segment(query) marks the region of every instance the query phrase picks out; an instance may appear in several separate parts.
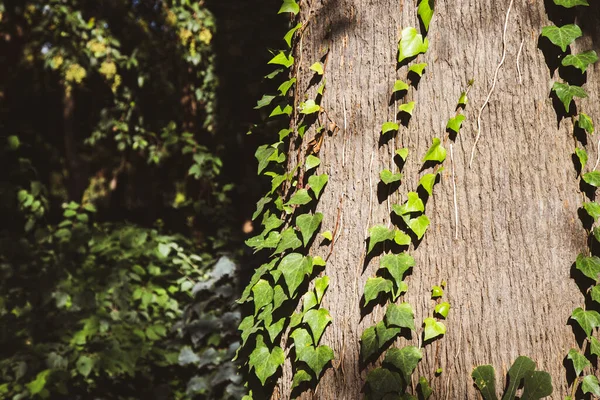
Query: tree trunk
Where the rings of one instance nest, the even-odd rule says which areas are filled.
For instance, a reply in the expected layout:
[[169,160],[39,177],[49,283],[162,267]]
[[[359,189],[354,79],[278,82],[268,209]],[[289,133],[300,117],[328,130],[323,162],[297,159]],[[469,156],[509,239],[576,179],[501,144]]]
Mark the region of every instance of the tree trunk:
[[[470,374],[475,366],[491,363],[497,370],[497,388],[504,387],[506,372],[517,356],[526,355],[551,374],[554,387],[553,399],[563,399],[568,387],[563,361],[569,349],[578,345],[572,328],[567,323],[573,309],[585,301],[569,274],[577,254],[586,248],[586,233],[577,217],[582,197],[572,159],[574,145],[572,121],[565,119],[559,122],[549,94],[553,78],[538,45],[541,28],[550,24],[542,1],[514,2],[506,27],[506,56],[490,99],[481,116],[481,134],[470,169],[469,161],[477,130],[477,116],[490,90],[503,50],[502,34],[509,1],[480,0],[438,1],[429,31],[430,49],[415,61],[429,63],[417,88],[410,87],[405,101],[416,101],[415,111],[407,127],[402,126],[394,139],[380,143],[382,123],[395,120],[398,103],[389,105],[395,79],[406,80],[407,66],[396,69],[398,41],[403,27],[419,27],[415,1],[313,0],[313,9],[303,5],[300,20],[312,18],[295,55],[300,67],[299,91],[305,94],[312,72],[307,68],[329,51],[325,74],[327,85],[321,106],[340,129],[332,137],[325,137],[320,153],[319,173],[329,173],[329,182],[316,210],[324,214],[322,230],[333,230],[337,222],[339,235],[324,272],[332,279],[323,303],[334,319],[321,340],[335,351],[334,365],[325,372],[315,391],[303,393],[303,398],[334,399],[362,399],[366,375],[383,359],[363,366],[360,361],[360,336],[365,329],[384,319],[385,307],[378,306],[361,318],[362,299],[366,279],[375,276],[379,258],[365,258],[367,230],[378,223],[390,226],[390,205],[404,203],[407,191],[415,191],[423,173],[421,160],[435,137],[441,138],[449,154],[440,180],[425,208],[431,224],[418,248],[409,248],[417,263],[407,281],[410,290],[402,298],[413,306],[418,334],[396,340],[392,347],[419,345],[423,319],[432,316],[431,286],[447,281],[445,298],[451,303],[446,336],[424,347],[424,356],[415,375],[429,377],[436,399],[479,399]],[[399,170],[392,159],[395,150],[403,147],[410,149],[400,188],[383,200],[378,196],[379,172],[384,169]],[[474,81],[464,115],[466,119],[451,152],[445,122],[454,115],[458,98],[472,77]],[[597,66],[589,67],[586,88],[590,98],[577,103],[592,118],[600,116],[600,103],[593,100],[600,92]],[[288,398],[293,378],[288,358],[275,391],[275,398]],[[576,42],[573,52],[589,50],[593,37],[583,37]],[[326,257],[330,248],[314,245],[311,254]],[[598,5],[585,10],[598,22]],[[589,154],[593,166],[597,155],[592,143]],[[433,376],[437,368],[444,368],[440,376]],[[311,87],[308,98],[314,98],[315,87]],[[316,135],[308,132],[304,144]]]

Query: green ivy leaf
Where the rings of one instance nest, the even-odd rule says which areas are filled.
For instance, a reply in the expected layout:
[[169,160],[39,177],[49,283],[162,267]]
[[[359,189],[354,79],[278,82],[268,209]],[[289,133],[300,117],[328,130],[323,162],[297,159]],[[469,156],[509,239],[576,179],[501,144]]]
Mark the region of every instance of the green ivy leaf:
[[366,306],[372,301],[376,299],[382,292],[386,293],[390,293],[392,289],[392,282],[381,277],[377,277],[373,278],[369,278],[366,283],[364,291],[365,305]]
[[432,287],[432,296],[431,294],[432,299],[434,299],[439,298],[443,296],[443,289],[439,286],[436,285]]
[[426,215],[422,215],[416,218],[410,219],[406,214],[403,218],[405,222],[408,226],[415,234],[419,240],[423,237],[430,223],[429,219]]
[[321,232],[321,236],[325,239],[329,241],[331,241],[333,240],[333,236],[331,230],[330,232],[329,230],[322,233]]
[[595,281],[599,280],[598,279],[598,274],[600,274],[600,259],[596,256],[586,257],[581,253],[577,256],[576,263],[576,268],[580,271],[587,277]]
[[282,272],[290,297],[295,297],[296,291],[305,278],[312,270],[312,264],[310,260],[298,253],[290,253],[283,258],[280,263],[278,269]]
[[437,314],[446,319],[449,311],[450,309],[450,304],[447,302],[443,302],[436,305],[434,310],[436,314]]
[[292,390],[299,386],[304,382],[309,382],[313,379],[312,378],[309,373],[302,369],[298,369],[294,375],[293,380]]
[[319,310],[313,309],[307,311],[303,318],[303,322],[307,324],[310,328],[313,335],[315,345],[318,345],[321,337],[328,324],[332,321],[329,311],[323,308],[317,309]]
[[585,149],[580,148],[576,148],[575,151],[576,156],[577,156],[581,166],[580,172],[584,169],[587,163],[588,157],[588,155]]
[[324,294],[327,289],[329,285],[330,278],[326,275],[316,279],[315,284],[315,289],[317,302],[320,304],[324,295]]
[[324,73],[324,67],[323,63],[319,62],[316,62],[309,68],[319,75],[323,75]]
[[255,153],[255,157],[258,162],[258,169],[257,173],[260,174],[266,168],[268,164],[272,161],[271,157],[275,152],[277,150],[270,145],[264,145],[257,148]]
[[326,86],[326,81],[324,78],[323,81],[320,85],[317,90],[317,93],[322,96],[323,96],[324,90]]
[[410,378],[423,356],[420,349],[414,346],[406,346],[401,349],[393,348],[387,351],[384,361],[384,365],[391,365],[400,371],[404,382],[404,386],[410,384],[411,380]]
[[293,110],[291,106],[292,105],[285,105],[282,109],[282,105],[278,105],[271,113],[268,118],[275,117],[281,115],[285,115],[289,117],[291,114]]
[[286,295],[282,286],[280,285],[276,285],[273,290],[273,311],[277,310],[287,299],[288,301],[288,296]]
[[433,188],[436,182],[437,177],[443,170],[443,168],[440,168],[437,173],[432,173],[426,174],[422,177],[421,178],[419,182],[419,186],[422,186],[426,191],[429,195],[432,195]]
[[272,302],[273,298],[274,291],[269,282],[261,278],[252,289],[253,296],[254,300],[254,304],[255,308],[254,315],[257,315],[261,308]]
[[296,82],[297,81],[296,78],[291,78],[291,79],[284,82],[278,87],[278,90],[282,96],[285,96],[289,90]]
[[579,128],[583,129],[590,134],[594,134],[594,125],[592,119],[586,114],[582,112],[581,112],[577,121],[577,124]]
[[275,323],[273,323],[267,326],[267,332],[272,343],[273,342],[274,343],[276,339],[280,334],[283,330],[285,326],[286,318],[281,318]]
[[241,297],[238,301],[239,304],[246,302],[250,295],[251,291],[253,287],[267,271],[270,271],[275,265],[278,259],[274,259],[267,263],[266,263],[257,268],[252,277],[249,283],[244,290]]
[[301,233],[305,248],[309,242],[313,237],[316,231],[319,227],[322,221],[323,217],[322,213],[317,212],[314,215],[308,214],[299,215],[296,219],[296,223]]
[[538,400],[547,396],[551,395],[553,391],[550,375],[546,372],[542,371],[534,371],[534,372],[525,376],[524,388],[523,392],[521,396],[521,400]]
[[380,172],[380,177],[382,182],[387,185],[391,184],[391,183],[400,181],[403,177],[401,173],[392,173],[389,169],[385,169]]
[[321,108],[318,104],[316,104],[314,100],[310,99],[305,102],[300,104],[299,109],[300,107],[300,113],[305,114],[311,114],[319,112]]
[[584,394],[590,393],[596,396],[600,396],[600,384],[597,377],[593,375],[588,375],[583,378],[582,383],[582,389]]
[[315,293],[312,291],[308,291],[310,292],[305,293],[302,298],[303,302],[303,313],[305,313],[309,310],[315,308],[318,304],[318,302]]
[[384,368],[376,368],[368,372],[366,381],[369,386],[371,392],[378,395],[372,397],[375,398],[383,399],[385,394],[402,392],[401,378],[399,374]]
[[592,310],[590,311],[586,311],[579,307],[572,312],[571,318],[577,321],[580,326],[589,338],[590,337],[593,329],[600,326],[600,314],[597,312]]
[[321,372],[327,363],[334,359],[334,355],[333,351],[330,347],[325,345],[322,345],[316,348],[311,346],[304,347],[300,351],[296,348],[298,360],[305,362],[318,378],[320,376]]
[[434,7],[433,0],[420,0],[418,8],[418,15],[423,24],[426,32],[429,30],[429,25],[434,13]]
[[566,112],[570,111],[569,110],[571,101],[572,101],[573,97],[587,98],[588,96],[584,89],[578,86],[576,86],[558,82],[554,82],[552,89],[556,94],[563,104]]
[[414,315],[412,307],[409,303],[404,303],[397,305],[392,303],[388,305],[385,316],[385,319],[388,326],[393,326],[401,328],[407,328],[411,330],[415,331],[414,319]]
[[534,372],[536,366],[534,362],[527,357],[523,356],[519,356],[515,361],[511,367],[508,372],[509,380],[509,384],[507,389],[501,400],[515,400],[516,393],[521,384],[522,380],[528,375]]
[[412,213],[419,212],[424,212],[424,204],[422,200],[421,200],[416,192],[407,192],[408,200],[404,204],[400,205],[393,205],[392,208],[395,214],[401,216]]
[[326,174],[323,174],[319,175],[313,175],[309,177],[308,182],[310,188],[313,192],[315,195],[316,199],[318,199],[323,188],[327,183],[328,181],[328,175]]
[[378,344],[378,348],[381,349],[385,346],[385,344],[397,337],[397,335],[401,332],[401,328],[391,327],[387,327],[382,320],[375,325],[375,329],[377,337]]
[[291,206],[292,205],[305,205],[311,202],[312,200],[307,190],[308,189],[300,189],[294,194],[286,204]]
[[285,358],[283,350],[278,346],[274,346],[271,352],[265,344],[262,335],[257,335],[256,340],[256,346],[253,352],[250,354],[248,363],[251,369],[254,368],[256,376],[261,382],[264,385],[268,378],[272,376],[283,363]]
[[255,109],[259,109],[271,104],[272,100],[276,98],[276,96],[272,95],[263,95],[261,99],[257,102],[257,105],[253,108]]
[[401,39],[399,43],[399,48],[398,61],[399,63],[408,58],[410,58],[422,53],[424,53],[428,50],[429,42],[427,38],[423,39],[422,35],[417,33],[416,29],[412,27],[408,27],[402,30]]
[[394,242],[399,245],[402,246],[406,246],[410,245],[412,241],[411,237],[407,234],[397,229],[394,232]]
[[387,269],[390,274],[393,278],[398,288],[400,285],[403,280],[405,274],[409,269],[415,265],[415,261],[413,257],[406,253],[402,253],[398,254],[387,254],[380,258],[380,267]]
[[414,100],[409,102],[404,104],[399,105],[398,110],[399,112],[403,112],[412,116],[415,104]]
[[294,62],[294,57],[290,54],[289,56],[287,55],[282,51],[281,51],[273,57],[268,63],[269,64],[281,65],[286,68],[288,68],[292,66]]
[[495,372],[494,368],[490,365],[483,365],[475,368],[472,373],[472,377],[474,381],[484,400],[497,400],[495,385]]
[[288,46],[289,47],[291,47],[291,42],[294,35],[296,31],[302,27],[302,23],[298,23],[298,24],[287,32],[284,37],[284,40]]
[[578,377],[585,368],[591,365],[590,361],[576,349],[572,348],[568,353],[567,358],[571,360],[577,377]]
[[597,221],[600,216],[600,206],[598,203],[594,202],[585,202],[584,204],[583,202],[583,207],[586,211],[594,220],[595,221]]
[[294,250],[300,247],[302,243],[295,232],[294,229],[290,227],[285,230],[281,233],[281,238],[278,244],[276,249],[273,253],[273,255],[282,253],[287,250]]
[[84,376],[82,377],[87,377],[91,372],[93,368],[94,364],[94,360],[87,356],[83,355],[78,358],[78,359],[76,363],[76,368],[80,375]]
[[34,395],[40,393],[44,388],[47,382],[47,380],[52,371],[51,369],[47,369],[42,371],[37,374],[35,379],[25,385],[30,393],[28,394]]
[[560,48],[564,53],[568,46],[576,39],[582,36],[582,31],[577,25],[573,24],[569,24],[560,27],[554,26],[547,26],[542,28],[542,36],[547,37],[552,43]]
[[593,234],[595,238],[599,243],[600,241],[600,228],[598,227],[597,227],[593,229]]
[[464,107],[467,105],[468,101],[467,93],[466,91],[462,91],[461,94],[457,103],[459,106],[463,106]]
[[[404,81],[400,80],[396,80],[393,88],[393,92],[395,93],[401,91],[408,91],[409,86]],[[398,129],[397,127],[396,130]]]
[[591,297],[593,301],[600,304],[600,285],[595,285],[590,291],[590,297]]
[[439,138],[434,137],[432,146],[428,150],[423,159],[422,162],[433,161],[441,163],[445,160],[446,156],[446,152],[445,147],[441,146],[441,142]]
[[305,164],[306,171],[308,171],[319,166],[320,164],[320,159],[312,154],[307,157]]
[[[420,377],[419,380],[419,390],[421,394],[421,397],[425,400],[429,398],[433,393],[433,389],[430,386],[428,380],[424,377]],[[422,1],[426,1],[428,0],[424,0]]]
[[446,129],[447,129],[451,130],[457,134],[458,134],[462,125],[462,123],[465,119],[466,118],[463,114],[459,114],[454,117],[449,119],[447,123]]
[[267,234],[274,229],[276,229],[283,225],[283,221],[278,217],[275,215],[268,212],[263,215],[262,223],[263,227],[262,235],[266,235]]
[[368,249],[367,253],[370,253],[376,244],[390,240],[394,239],[394,231],[390,231],[386,226],[382,225],[376,225],[369,229],[369,242]]
[[422,77],[423,72],[426,67],[427,67],[427,63],[419,63],[411,65],[408,69],[408,73],[412,72],[413,73],[417,74],[418,76]]
[[588,0],[553,0],[556,5],[562,6],[566,8],[571,8],[575,6],[587,6],[589,5],[587,1]]
[[361,336],[361,358],[364,363],[368,359],[379,350],[375,328],[375,326],[371,326],[363,331],[363,333]]
[[590,185],[595,187],[599,187],[600,185],[600,172],[598,171],[590,171],[592,172],[584,173],[582,177],[584,181]]
[[436,321],[434,318],[429,317],[424,320],[425,329],[424,330],[424,342],[429,340],[445,334],[446,333],[446,329],[445,325],[441,322]]
[[591,354],[598,356],[600,356],[600,341],[594,337],[592,336],[590,339],[590,350]]
[[586,71],[588,66],[597,62],[598,61],[598,57],[595,51],[591,50],[579,54],[573,55],[571,54],[566,56],[561,62],[563,66],[572,66],[580,69],[583,74]]
[[407,148],[403,148],[396,150],[395,154],[396,154],[404,161],[406,161],[407,158],[409,153],[409,149]]
[[292,130],[288,129],[281,129],[278,134],[279,135],[279,139],[280,141],[287,137],[288,136],[292,133]]
[[382,135],[387,133],[388,132],[392,131],[396,131],[399,129],[399,125],[397,123],[393,122],[387,122],[382,125],[381,132]]

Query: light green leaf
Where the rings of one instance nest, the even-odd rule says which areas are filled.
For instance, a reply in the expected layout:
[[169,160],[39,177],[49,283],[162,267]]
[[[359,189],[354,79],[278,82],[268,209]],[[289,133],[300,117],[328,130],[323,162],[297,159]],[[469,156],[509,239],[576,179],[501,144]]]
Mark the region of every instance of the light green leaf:
[[579,128],[584,129],[587,133],[592,134],[594,133],[594,125],[592,119],[586,114],[582,112],[581,112],[577,121],[577,124]]
[[414,318],[414,313],[412,307],[409,303],[404,303],[397,305],[392,303],[388,305],[385,316],[387,326],[393,326],[401,328],[406,328],[415,331]]
[[521,396],[521,400],[538,400],[552,394],[553,390],[551,379],[550,375],[546,372],[542,371],[535,371],[525,376],[524,390]]
[[285,326],[286,318],[280,318],[278,321],[267,326],[267,332],[272,343],[273,342],[274,343],[277,337],[280,335],[283,330]]
[[281,65],[285,67],[286,68],[288,68],[292,66],[294,62],[294,57],[290,54],[289,56],[287,55],[282,51],[281,51],[271,59],[268,63],[269,64]]
[[261,99],[257,102],[257,105],[253,108],[255,109],[259,109],[271,104],[272,100],[277,97],[273,95],[263,95]]
[[405,222],[408,226],[415,234],[419,240],[423,237],[430,223],[429,219],[426,215],[422,215],[416,218],[410,219],[408,215],[404,215],[403,218]]
[[326,275],[316,279],[315,284],[315,290],[317,302],[320,304],[324,295],[324,294],[327,289],[329,285],[330,278]]
[[594,337],[592,336],[590,339],[590,350],[591,354],[598,356],[600,356],[600,341]]
[[283,3],[281,7],[278,12],[278,14],[285,13],[287,12],[296,15],[299,11],[300,9],[298,5],[295,0],[283,0]]
[[598,279],[598,274],[600,274],[600,259],[596,256],[587,257],[580,253],[577,257],[576,262],[576,268],[589,278],[595,281],[599,280]]
[[395,214],[402,216],[410,213],[419,212],[424,212],[424,204],[422,200],[421,200],[416,192],[408,192],[407,197],[408,195],[408,200],[404,204],[400,205],[393,205],[392,208]]
[[522,380],[528,375],[534,372],[536,366],[534,362],[527,357],[523,356],[519,356],[515,361],[511,367],[508,372],[509,380],[509,384],[507,389],[501,400],[515,400],[516,392],[521,385]]
[[387,254],[380,258],[380,267],[387,269],[390,274],[393,278],[398,288],[400,285],[403,280],[405,274],[409,269],[415,265],[415,261],[413,257],[406,253],[402,253],[398,254]]
[[[393,92],[395,93],[401,91],[407,91],[409,87],[408,84],[407,84],[401,80],[396,80],[393,88]],[[398,129],[397,127],[396,130]]]
[[600,206],[598,203],[594,202],[583,202],[583,207],[586,211],[594,220],[595,221],[597,221],[600,216]]
[[250,297],[251,290],[253,287],[260,279],[265,273],[269,271],[276,265],[277,259],[273,259],[268,263],[266,263],[257,268],[252,277],[249,283],[244,290],[241,297],[238,301],[239,305],[245,302]]
[[305,278],[312,270],[312,265],[310,259],[307,258],[298,253],[290,253],[283,258],[280,263],[278,268],[283,274],[285,282],[287,286],[290,297],[295,297],[297,288],[301,285]]
[[593,301],[600,304],[600,285],[595,285],[590,291],[590,297],[591,297]]
[[309,194],[307,190],[308,189],[300,189],[294,194],[286,204],[291,206],[292,205],[305,205],[312,201],[312,199]]
[[328,175],[326,174],[323,174],[319,175],[313,175],[309,177],[308,182],[310,188],[313,192],[315,195],[316,199],[318,199],[323,188],[327,183],[328,181]]
[[585,150],[585,149],[580,148],[576,148],[575,151],[576,156],[577,156],[579,161],[581,165],[581,171],[584,169],[587,163],[588,157],[587,153]]
[[314,100],[310,99],[305,102],[300,104],[299,109],[300,107],[300,113],[305,114],[312,114],[320,111],[321,107],[317,104],[316,104]]
[[420,349],[414,346],[406,346],[401,349],[393,348],[387,351],[384,361],[384,365],[391,365],[400,370],[404,382],[404,386],[409,385],[411,381],[410,377],[416,368],[423,356]]
[[389,169],[385,169],[380,172],[380,177],[382,182],[387,185],[391,184],[391,183],[400,181],[402,178],[402,174],[400,173],[392,173]]
[[578,307],[572,313],[571,318],[577,321],[580,326],[589,338],[591,336],[593,329],[600,326],[600,314],[597,312],[592,310],[590,311],[586,311]]
[[583,180],[590,185],[595,187],[599,187],[600,185],[600,172],[598,171],[592,171],[582,175]]
[[420,0],[418,8],[418,15],[422,22],[426,32],[429,30],[429,25],[434,13],[434,0]]
[[265,145],[258,147],[255,153],[255,157],[258,162],[258,175],[266,168],[268,164],[271,160],[271,157],[275,152],[277,150],[270,145]]
[[573,97],[586,98],[588,97],[587,93],[581,87],[558,82],[554,82],[552,89],[563,104],[566,112],[570,111],[569,110],[571,101],[572,101]]
[[261,278],[252,289],[253,296],[254,300],[254,304],[255,308],[254,315],[257,315],[259,310],[263,307],[269,304],[273,301],[273,296],[274,292],[269,282]]
[[292,130],[288,129],[281,129],[278,134],[279,135],[279,139],[280,141],[287,137],[288,136],[292,133]]
[[76,363],[76,368],[80,375],[84,376],[82,377],[87,377],[91,372],[93,368],[94,364],[94,360],[87,356],[83,355],[78,358],[78,359]]
[[309,68],[314,71],[319,75],[323,75],[324,73],[324,67],[323,63],[319,62],[316,62]]
[[421,178],[419,182],[419,185],[423,187],[429,195],[432,195],[433,188],[436,182],[437,178],[437,177],[443,170],[444,169],[440,168],[437,173],[432,173],[426,174],[422,177]]
[[434,318],[429,317],[424,320],[425,329],[424,330],[424,342],[429,340],[445,334],[446,333],[446,329],[445,325],[441,322],[436,321]]
[[[408,69],[408,73],[412,72],[416,74],[421,77],[425,68],[427,67],[427,63],[417,63],[419,64],[414,64],[409,67]],[[421,1],[424,2],[424,0]]]
[[302,298],[303,308],[303,313],[305,313],[309,310],[315,307],[319,304],[315,295],[314,291],[310,291],[306,293],[305,293]]
[[462,125],[462,123],[465,119],[466,118],[463,114],[459,114],[454,117],[449,119],[447,123],[446,129],[448,129],[453,131],[457,134],[458,134]]
[[390,240],[394,239],[394,231],[390,231],[386,226],[382,225],[376,225],[369,229],[369,242],[368,249],[367,253],[370,253],[376,244]]
[[[425,400],[429,398],[433,393],[433,389],[430,386],[428,380],[424,377],[420,377],[419,380],[419,389],[421,393],[422,398]],[[424,0],[422,1],[426,1],[428,0]]]
[[563,66],[573,66],[580,69],[583,74],[586,71],[588,66],[597,62],[598,61],[598,57],[595,51],[592,50],[582,53],[574,55],[571,54],[566,56],[561,62]]
[[329,241],[333,241],[331,240],[333,239],[332,232],[328,230],[322,233],[321,232],[321,236],[325,239]]
[[250,354],[248,363],[251,369],[254,368],[256,376],[261,382],[264,385],[268,378],[272,376],[283,363],[285,359],[283,350],[278,346],[274,346],[271,352],[265,344],[262,335],[257,335],[256,340],[256,346],[253,352]]
[[401,384],[402,380],[399,374],[384,368],[376,368],[368,372],[366,381],[369,386],[371,393],[378,394],[372,397],[375,398],[383,399],[385,394],[402,392],[403,388]]
[[47,382],[47,380],[52,371],[51,369],[47,369],[37,373],[37,374],[35,379],[25,385],[30,393],[28,394],[34,395],[40,393],[44,388]]
[[365,305],[366,306],[372,301],[376,299],[381,293],[390,293],[392,289],[392,282],[388,280],[381,277],[376,277],[374,278],[368,278],[367,282],[366,282],[364,291]]
[[387,122],[382,125],[381,132],[382,135],[387,133],[388,132],[392,131],[396,131],[399,129],[399,125],[397,123],[393,122]]
[[313,215],[307,214],[299,215],[296,219],[296,223],[301,233],[304,245],[305,247],[313,237],[316,231],[319,227],[321,223],[323,218],[323,214],[318,212]]
[[296,355],[298,360],[305,362],[318,378],[320,375],[322,370],[329,361],[333,360],[334,354],[330,347],[322,345],[316,348],[312,345],[312,340],[306,329],[296,329],[292,334],[296,351]]
[[281,115],[285,115],[289,117],[291,114],[293,110],[291,106],[292,105],[285,105],[282,109],[282,105],[278,105],[271,113],[268,118],[275,117]]
[[495,385],[495,372],[494,368],[490,365],[483,365],[475,368],[472,373],[472,377],[474,381],[484,400],[497,400]]
[[285,96],[289,90],[296,82],[297,81],[296,78],[291,78],[291,79],[284,82],[278,87],[278,90],[282,96]]
[[415,101],[410,101],[410,102],[403,104],[399,105],[398,110],[400,112],[402,112],[412,115],[414,109],[415,103]]
[[322,96],[323,96],[324,90],[326,86],[326,79],[323,79],[323,81],[320,85],[317,90],[317,93]]
[[584,394],[590,393],[596,396],[600,396],[600,385],[597,377],[593,375],[588,375],[583,378],[582,383],[582,389]]
[[403,148],[396,150],[395,154],[396,153],[403,161],[406,161],[407,158],[409,153],[409,149],[407,148]]
[[443,302],[436,305],[434,310],[436,314],[437,314],[446,319],[449,311],[450,309],[450,304],[447,302]]
[[394,242],[399,245],[402,246],[409,246],[412,241],[411,237],[407,234],[397,229],[394,232]]
[[288,301],[288,296],[286,295],[282,286],[277,284],[273,290],[273,311],[277,310],[287,299]]
[[560,27],[554,26],[547,26],[542,28],[542,36],[547,37],[552,43],[560,48],[564,53],[568,46],[576,39],[582,36],[582,32],[578,25],[572,24],[568,24]]
[[431,294],[432,299],[435,299],[443,296],[443,290],[440,286],[434,285],[432,288],[432,296]]
[[328,311],[328,310],[321,308],[317,310],[314,309],[308,310],[304,316],[303,321],[305,323],[310,327],[313,337],[315,345],[319,345],[318,344],[323,333],[328,324],[332,321],[332,319]]
[[399,43],[399,48],[398,61],[399,63],[408,58],[413,57],[421,53],[425,53],[428,49],[429,42],[427,38],[423,39],[422,35],[417,33],[416,29],[412,27],[408,27],[402,30],[401,39]]
[[305,164],[306,171],[308,171],[320,165],[320,159],[312,154],[307,157]]
[[575,6],[587,6],[589,5],[587,1],[588,0],[553,0],[556,5],[562,6],[566,8],[571,8]]
[[289,227],[281,233],[281,237],[276,249],[272,254],[279,254],[287,250],[294,250],[300,247],[302,243],[295,232],[293,228]]
[[293,380],[292,390],[299,386],[304,382],[309,382],[313,379],[312,378],[309,373],[301,369],[298,369],[294,375]]
[[463,107],[467,105],[468,101],[467,92],[463,91],[461,94],[457,103],[459,106],[463,106]]
[[446,156],[446,152],[445,148],[441,144],[440,139],[434,137],[432,141],[432,146],[428,150],[423,159],[422,162],[433,161],[441,163],[445,160]]
[[298,24],[287,32],[284,37],[284,40],[288,46],[289,47],[291,47],[291,42],[295,32],[302,27],[302,23],[298,23]]
[[577,377],[578,377],[585,368],[591,365],[590,361],[582,354],[576,349],[572,348],[568,353],[567,358],[571,360]]

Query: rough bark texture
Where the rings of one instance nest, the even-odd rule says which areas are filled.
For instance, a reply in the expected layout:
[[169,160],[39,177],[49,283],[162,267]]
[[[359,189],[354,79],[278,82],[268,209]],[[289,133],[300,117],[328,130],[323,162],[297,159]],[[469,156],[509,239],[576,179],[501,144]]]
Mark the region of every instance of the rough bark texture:
[[[569,349],[577,345],[572,328],[566,324],[573,309],[584,301],[569,272],[577,254],[585,248],[585,233],[576,213],[582,201],[572,160],[574,145],[571,120],[565,119],[559,124],[549,95],[552,77],[537,43],[542,26],[550,24],[542,1],[515,2],[507,26],[506,60],[499,73],[497,86],[482,116],[482,134],[471,169],[467,166],[476,133],[477,114],[491,87],[494,71],[502,55],[502,32],[509,1],[484,0],[438,1],[429,32],[430,50],[416,61],[429,63],[417,90],[411,89],[406,98],[417,103],[408,127],[401,127],[395,139],[379,146],[381,124],[395,119],[394,106],[389,101],[395,79],[406,79],[406,66],[396,71],[397,44],[402,27],[419,27],[414,1],[312,0],[314,15],[301,43],[302,72],[331,48],[326,72],[327,88],[322,105],[341,129],[333,136],[325,138],[321,151],[319,173],[328,172],[330,179],[317,209],[324,213],[323,230],[334,229],[341,197],[340,235],[325,271],[332,281],[323,303],[334,319],[321,342],[334,348],[336,359],[313,393],[304,393],[303,398],[336,399],[361,399],[366,373],[375,366],[359,364],[360,337],[364,329],[382,320],[385,309],[379,306],[361,319],[361,299],[366,278],[374,276],[379,260],[371,260],[363,270],[367,229],[376,224],[389,224],[390,205],[404,202],[407,190],[416,190],[421,168],[420,162],[433,137],[444,138],[447,119],[454,116],[457,99],[471,77],[475,80],[465,114],[467,119],[453,149],[454,160],[447,159],[442,177],[426,207],[432,224],[417,249],[409,249],[418,263],[407,280],[410,289],[404,298],[414,306],[417,326],[432,313],[431,286],[447,280],[447,300],[452,304],[445,337],[426,347],[417,373],[431,379],[435,399],[478,399],[470,374],[476,365],[491,364],[496,368],[499,388],[504,386],[504,375],[517,355],[527,355],[553,376],[554,400],[567,395],[566,370],[562,362]],[[400,146],[411,149],[400,188],[382,203],[377,196],[379,173],[384,168],[396,169],[390,155]],[[600,119],[598,65],[589,69],[586,88],[591,98],[578,102],[580,110]],[[288,398],[292,379],[288,360],[274,397]],[[459,219],[457,241],[455,236],[452,166],[454,161]],[[595,46],[593,35],[578,40],[573,52],[587,50]],[[522,85],[517,70],[517,53],[522,39],[524,43],[520,61]],[[411,340],[398,339],[394,346],[420,343],[415,334]],[[580,24],[586,34],[597,28],[585,20]],[[327,256],[328,249],[315,246],[312,253]],[[598,6],[586,10],[598,22]],[[435,369],[442,367],[442,376],[434,377]],[[592,167],[597,154],[590,152]],[[306,5],[302,11],[307,19],[309,11]],[[299,88],[307,88],[306,78]]]

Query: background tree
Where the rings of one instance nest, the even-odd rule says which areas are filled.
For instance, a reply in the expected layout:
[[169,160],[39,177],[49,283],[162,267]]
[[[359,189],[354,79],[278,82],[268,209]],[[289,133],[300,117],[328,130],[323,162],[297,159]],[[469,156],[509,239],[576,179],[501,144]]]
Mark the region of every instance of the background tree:
[[[270,63],[285,72],[274,79],[283,86],[265,93],[258,104],[278,125],[266,145],[257,149],[258,172],[269,177],[273,188],[259,201],[255,218],[263,223],[263,231],[246,242],[257,251],[274,254],[258,269],[241,300],[249,302],[241,328],[253,397],[284,398],[307,389],[303,397],[357,399],[364,390],[373,398],[396,398],[408,388],[411,393],[423,375],[430,383],[418,385],[424,398],[430,384],[437,398],[477,398],[471,374],[476,365],[491,364],[504,374],[518,355],[528,355],[553,377],[555,399],[577,391],[596,393],[573,379],[583,370],[593,374],[598,365],[575,362],[569,348],[595,361],[592,335],[599,324],[593,300],[584,297],[599,271],[596,258],[582,277],[583,263],[574,264],[578,253],[588,258],[597,248],[588,214],[596,218],[593,207],[596,167],[585,162],[597,158],[590,122],[600,111],[594,99],[599,91],[594,62],[572,64],[564,59],[570,51],[574,56],[598,47],[600,10],[597,3],[558,1],[530,4],[508,2],[436,2],[432,20],[433,1],[408,2],[336,0],[317,2],[285,0],[279,12],[291,14],[293,28]],[[413,379],[386,349],[413,345],[423,358]],[[576,22],[583,33],[554,35],[541,29],[546,26],[561,27]],[[409,302],[411,312],[394,310],[390,305],[409,287],[399,302]],[[404,251],[411,257],[400,266],[388,264]],[[389,314],[395,312],[414,319],[414,326]],[[374,371],[385,356],[390,372]],[[586,313],[587,323],[572,312],[578,306]],[[321,302],[319,294],[327,275],[329,286]],[[449,303],[450,314],[439,305]],[[407,269],[413,273],[403,282]]]

